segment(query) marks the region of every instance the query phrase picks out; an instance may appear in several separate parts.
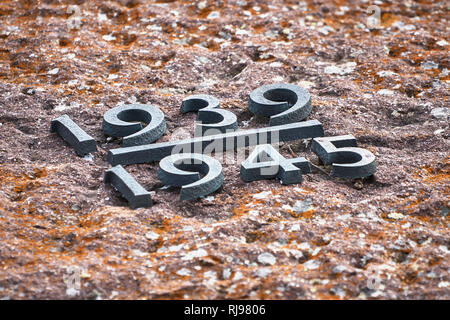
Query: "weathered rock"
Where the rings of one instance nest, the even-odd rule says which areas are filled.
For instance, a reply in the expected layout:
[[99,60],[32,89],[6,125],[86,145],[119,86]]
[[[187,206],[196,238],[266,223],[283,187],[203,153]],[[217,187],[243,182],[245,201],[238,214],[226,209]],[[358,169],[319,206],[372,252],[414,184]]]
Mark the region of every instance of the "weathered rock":
[[[381,21],[369,21],[368,2],[358,0],[343,6],[341,1],[253,1],[192,2],[172,1],[70,1],[80,9],[69,15],[67,1],[2,1],[0,10],[0,298],[15,299],[369,299],[449,299],[448,262],[448,210],[449,162],[447,112],[430,110],[447,107],[449,78],[447,5],[446,1],[383,1]],[[329,177],[330,166],[321,164],[310,148],[312,140],[293,140],[280,145],[280,153],[285,159],[304,157],[311,163],[312,173],[303,175],[302,184],[285,186],[272,179],[243,183],[238,168],[253,149],[242,148],[221,161],[225,183],[211,198],[179,202],[179,188],[164,187],[157,177],[158,163],[129,164],[125,169],[152,194],[153,207],[132,210],[116,191],[100,181],[110,165],[106,159],[108,152],[120,148],[120,139],[105,137],[100,124],[104,113],[117,105],[150,104],[163,111],[168,131],[157,142],[174,141],[193,137],[195,115],[180,113],[180,102],[189,95],[206,94],[219,98],[221,109],[235,113],[240,131],[267,127],[269,119],[255,115],[248,110],[249,94],[256,88],[269,83],[291,83],[309,90],[312,109],[306,120],[318,119],[326,136],[353,135],[360,146],[375,155],[378,166],[374,176],[362,179],[363,189],[354,188],[354,181]],[[57,136],[48,133],[49,122],[65,112],[99,144],[90,161],[73,155],[73,150]],[[276,259],[273,265],[258,262],[258,255],[270,252]],[[80,290],[68,286],[68,277],[80,274]],[[388,218],[389,213],[403,214],[401,219]],[[295,203],[311,199],[310,206]]]

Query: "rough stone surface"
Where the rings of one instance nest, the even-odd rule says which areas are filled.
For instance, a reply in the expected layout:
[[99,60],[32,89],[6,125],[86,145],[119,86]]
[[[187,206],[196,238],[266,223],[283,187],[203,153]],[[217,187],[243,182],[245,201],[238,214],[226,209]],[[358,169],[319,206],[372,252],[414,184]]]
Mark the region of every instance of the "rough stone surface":
[[448,119],[450,116],[450,108],[446,107],[442,107],[444,108],[436,108],[431,110],[431,115],[436,118],[441,119]]
[[[81,15],[67,14],[67,4],[60,1],[5,1],[0,1],[0,267],[0,298],[23,299],[71,298],[76,299],[172,298],[313,299],[449,299],[449,144],[448,120],[431,116],[431,109],[449,107],[448,9],[445,1],[398,1],[382,2],[380,28],[366,28],[368,1],[205,1],[201,9],[195,1],[77,1]],[[163,188],[156,174],[158,163],[130,165],[125,168],[152,193],[154,204],[151,208],[132,210],[118,192],[102,183],[103,174],[110,166],[106,160],[108,150],[120,147],[119,140],[105,138],[100,127],[104,112],[120,103],[150,103],[164,111],[168,130],[159,140],[168,142],[180,127],[192,135],[195,114],[180,114],[180,102],[189,94],[209,94],[219,98],[222,108],[236,113],[240,130],[267,126],[267,119],[256,118],[248,109],[248,94],[259,86],[275,82],[293,83],[309,89],[313,109],[307,119],[320,120],[327,136],[354,134],[359,146],[368,149],[377,157],[376,177],[359,181],[333,179],[315,168],[299,185],[283,186],[273,180],[244,183],[239,177],[239,163],[223,163],[224,187],[209,197],[188,204],[178,202],[179,189]],[[91,162],[77,156],[60,137],[47,131],[50,121],[65,113],[96,139],[99,148]],[[309,149],[309,140],[281,143],[280,153],[287,158],[304,156],[317,166],[317,158]],[[82,268],[81,287],[77,295],[67,296],[66,267]],[[298,213],[289,208],[310,197],[312,209]],[[260,265],[257,256],[268,252],[277,259],[273,265]],[[339,73],[324,73],[329,65],[339,67]],[[421,68],[425,61],[434,61],[433,69]],[[403,214],[401,219],[388,218],[389,213]],[[207,255],[189,253],[203,249]]]

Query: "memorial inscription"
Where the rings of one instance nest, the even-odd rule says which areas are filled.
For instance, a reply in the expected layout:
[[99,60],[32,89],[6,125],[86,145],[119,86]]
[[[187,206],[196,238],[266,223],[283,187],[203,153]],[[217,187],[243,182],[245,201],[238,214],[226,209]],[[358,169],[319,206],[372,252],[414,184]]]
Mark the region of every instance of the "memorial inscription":
[[[303,157],[286,159],[273,146],[274,144],[301,139],[312,139],[311,149],[325,165],[332,165],[331,176],[352,179],[370,176],[376,172],[376,157],[368,150],[357,147],[356,139],[351,135],[324,137],[323,125],[317,120],[303,121],[312,110],[310,94],[303,88],[290,84],[272,84],[259,87],[250,93],[249,108],[254,115],[270,117],[269,127],[243,130],[238,130],[236,115],[227,110],[220,109],[218,99],[209,95],[193,95],[184,99],[180,109],[182,113],[198,111],[195,127],[194,138],[168,142],[152,143],[164,134],[166,127],[163,113],[157,108],[150,105],[133,104],[116,107],[105,113],[102,126],[106,136],[123,137],[122,147],[110,150],[106,160],[115,167],[106,171],[104,181],[112,183],[123,195],[133,208],[153,205],[150,195],[121,165],[127,165],[160,161],[157,176],[166,185],[181,187],[180,200],[191,200],[205,196],[220,189],[224,179],[220,162],[208,154],[238,150],[236,149],[255,146],[249,157],[241,163],[240,174],[242,180],[248,182],[257,180],[278,178],[282,184],[301,183],[303,174],[311,173],[310,163]],[[52,121],[51,132],[57,132],[74,147],[79,156],[96,150],[95,141],[65,115]],[[141,123],[147,124],[144,128]]]

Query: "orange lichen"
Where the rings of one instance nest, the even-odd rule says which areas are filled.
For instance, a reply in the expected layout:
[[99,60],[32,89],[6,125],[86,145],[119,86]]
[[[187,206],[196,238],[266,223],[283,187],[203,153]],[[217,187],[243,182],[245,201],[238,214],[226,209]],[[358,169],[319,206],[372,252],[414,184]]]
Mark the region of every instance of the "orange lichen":
[[311,209],[300,213],[296,213],[291,210],[288,210],[288,211],[292,217],[296,218],[300,218],[301,217],[307,219],[308,219],[312,218],[315,211],[316,210]]
[[447,157],[443,162],[443,168],[432,168],[428,166],[423,166],[413,172],[414,176],[419,179],[421,179],[424,183],[429,184],[440,184],[444,186],[444,193],[448,195],[450,190],[450,161]]

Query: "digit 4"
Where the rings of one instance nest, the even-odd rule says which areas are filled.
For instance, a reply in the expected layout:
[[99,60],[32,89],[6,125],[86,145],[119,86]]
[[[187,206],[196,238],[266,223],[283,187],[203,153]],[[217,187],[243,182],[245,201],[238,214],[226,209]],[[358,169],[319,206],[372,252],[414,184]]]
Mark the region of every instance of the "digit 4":
[[241,164],[240,175],[242,180],[246,182],[275,178],[279,178],[281,183],[285,185],[302,182],[302,173],[310,173],[311,169],[308,161],[303,157],[291,159],[286,159],[268,143],[263,145],[257,145],[253,151],[245,161]]

